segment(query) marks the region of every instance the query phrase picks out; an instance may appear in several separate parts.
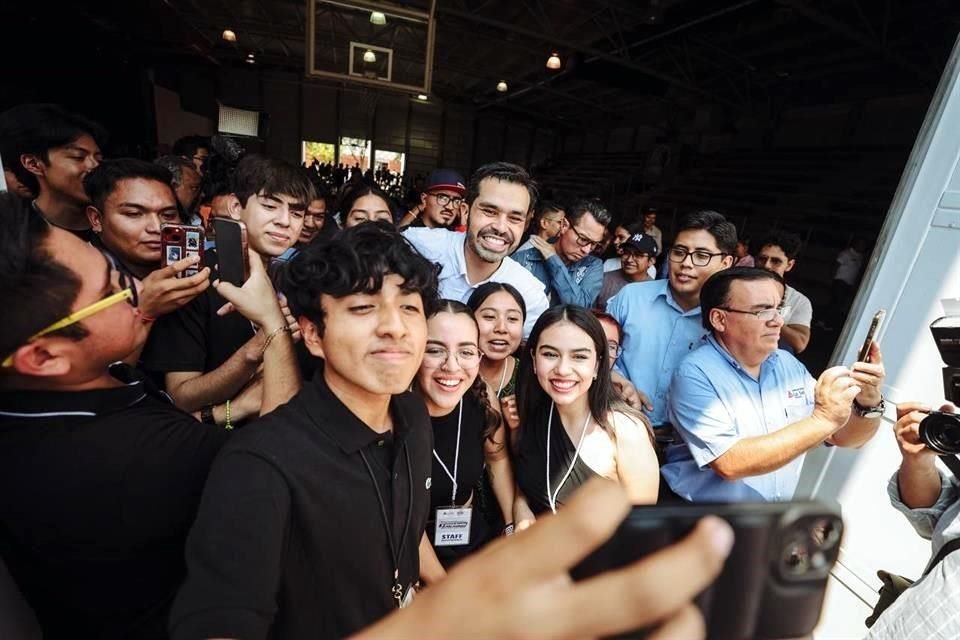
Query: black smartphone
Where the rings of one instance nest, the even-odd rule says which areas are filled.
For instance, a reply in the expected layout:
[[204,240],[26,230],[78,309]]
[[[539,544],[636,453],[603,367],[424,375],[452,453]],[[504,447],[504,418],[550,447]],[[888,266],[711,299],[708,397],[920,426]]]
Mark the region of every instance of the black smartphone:
[[225,282],[229,282],[239,287],[249,278],[249,267],[247,233],[244,223],[230,218],[213,218],[213,225],[216,236],[216,247],[219,279]]
[[869,355],[871,343],[875,340],[877,334],[885,318],[886,311],[880,308],[874,315],[869,328],[866,338],[859,351],[857,359],[858,362],[869,362]]
[[[634,507],[612,538],[570,572],[575,581],[585,579],[605,571],[622,567],[671,544],[684,537],[703,516],[712,514],[727,520],[736,532],[734,545],[718,579],[695,599],[704,616],[708,638],[722,640],[793,638],[810,634],[818,622],[830,571],[838,557],[844,524],[835,509],[819,503],[797,501],[774,503],[707,504],[683,504]],[[617,638],[645,638],[649,630],[641,629]],[[670,584],[663,584],[662,589],[670,589]]]
[[193,256],[199,256],[200,260],[197,264],[178,274],[178,277],[189,277],[197,274],[204,266],[204,232],[203,227],[168,223],[161,225],[161,266],[165,267],[175,262]]

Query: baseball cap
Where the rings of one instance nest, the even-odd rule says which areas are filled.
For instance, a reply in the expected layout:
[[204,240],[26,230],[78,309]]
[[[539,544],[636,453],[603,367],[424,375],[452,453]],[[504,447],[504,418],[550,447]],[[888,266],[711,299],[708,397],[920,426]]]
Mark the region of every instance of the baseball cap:
[[455,192],[462,196],[465,192],[465,185],[464,178],[456,171],[449,169],[435,169],[430,174],[423,189],[427,192],[442,190],[447,190]]
[[658,247],[656,241],[652,236],[641,233],[635,233],[622,244],[622,248],[630,248],[638,252],[653,255],[658,255]]

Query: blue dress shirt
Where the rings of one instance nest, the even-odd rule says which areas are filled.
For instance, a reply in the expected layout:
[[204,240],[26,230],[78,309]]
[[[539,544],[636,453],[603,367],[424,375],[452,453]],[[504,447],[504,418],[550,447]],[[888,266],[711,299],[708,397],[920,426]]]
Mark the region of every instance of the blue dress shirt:
[[627,377],[637,389],[648,395],[655,408],[648,415],[653,425],[658,426],[667,422],[668,393],[673,373],[685,357],[700,344],[707,331],[702,327],[700,307],[684,312],[673,298],[666,280],[626,284],[609,302],[606,311],[619,322],[623,332],[622,353],[617,362],[617,369]]
[[796,358],[784,350],[777,350],[762,363],[758,379],[753,378],[714,337],[710,336],[702,346],[685,358],[675,373],[670,392],[669,413],[672,422],[683,441],[668,447],[662,475],[674,492],[686,499],[699,502],[774,501],[791,500],[798,482],[804,456],[800,455],[781,468],[765,474],[728,482],[716,474],[709,465],[743,439],[772,433],[811,415],[814,407],[814,389],[816,381]]

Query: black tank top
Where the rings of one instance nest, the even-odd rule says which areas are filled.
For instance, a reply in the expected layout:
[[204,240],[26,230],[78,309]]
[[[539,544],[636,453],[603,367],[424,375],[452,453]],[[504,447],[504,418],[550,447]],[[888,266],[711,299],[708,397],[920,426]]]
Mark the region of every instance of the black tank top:
[[[485,458],[483,444],[484,414],[481,406],[469,390],[463,399],[463,411],[457,473],[457,488],[455,504],[461,506],[468,501],[483,474]],[[437,459],[437,455],[450,473],[454,474],[454,462],[457,438],[457,425],[460,408],[456,407],[448,415],[431,418],[434,436],[434,450],[431,489],[431,512],[426,532],[432,543],[434,538],[436,509],[452,506],[450,502],[453,483]],[[471,524],[470,543],[466,545],[434,548],[443,566],[448,567],[489,540],[491,536],[490,529],[474,498]]]
[[[534,514],[538,516],[544,512],[550,512],[546,483],[546,457],[545,453],[547,429],[547,420],[545,415],[542,420],[536,420],[531,424],[524,424],[521,428],[521,437],[514,472],[520,489],[526,497],[529,505]],[[558,507],[566,503],[577,489],[591,479],[599,475],[578,456],[570,473],[561,488],[560,483],[573,462],[577,444],[572,442],[562,424],[558,413],[554,410],[551,431],[550,454],[550,489],[557,494],[556,502]]]

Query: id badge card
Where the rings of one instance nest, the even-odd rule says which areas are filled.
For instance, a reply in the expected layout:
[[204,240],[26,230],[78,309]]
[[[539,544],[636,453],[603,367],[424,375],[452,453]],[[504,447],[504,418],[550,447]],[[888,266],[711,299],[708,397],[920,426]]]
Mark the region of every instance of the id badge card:
[[434,545],[438,547],[468,545],[470,541],[470,533],[472,514],[472,507],[437,508]]

